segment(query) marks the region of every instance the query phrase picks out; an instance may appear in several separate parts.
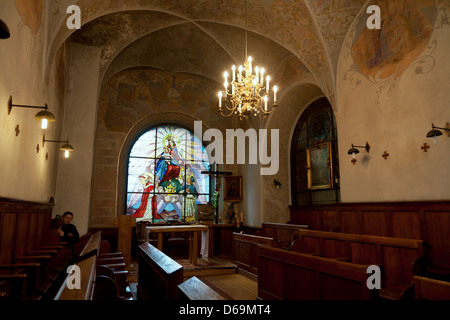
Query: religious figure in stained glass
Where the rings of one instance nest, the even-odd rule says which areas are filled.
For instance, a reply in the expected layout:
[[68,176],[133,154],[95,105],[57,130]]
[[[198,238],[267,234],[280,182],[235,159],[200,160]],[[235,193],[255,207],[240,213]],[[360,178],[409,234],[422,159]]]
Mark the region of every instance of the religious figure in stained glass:
[[128,172],[127,214],[131,214],[139,220],[149,220],[156,222],[163,220],[183,220],[187,222],[195,222],[196,205],[209,203],[210,178],[200,173],[209,170],[209,163],[207,153],[201,142],[192,133],[185,129],[170,125],[155,128],[142,135],[135,143],[130,153]]

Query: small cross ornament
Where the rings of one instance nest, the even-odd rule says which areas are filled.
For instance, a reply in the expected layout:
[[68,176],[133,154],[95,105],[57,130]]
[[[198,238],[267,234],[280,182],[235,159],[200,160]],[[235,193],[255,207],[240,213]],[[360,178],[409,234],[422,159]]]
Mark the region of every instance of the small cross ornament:
[[422,152],[427,152],[430,147],[427,143],[424,143],[422,147],[420,148],[424,151]]
[[15,129],[16,135],[17,136],[18,136],[20,132],[19,125],[17,125]]
[[37,153],[39,153],[40,149],[39,144],[37,144],[36,149]]
[[352,159],[351,161],[353,164],[354,166],[356,164],[357,160],[358,159]]
[[382,156],[386,161],[389,156],[389,152],[388,154],[386,150]]

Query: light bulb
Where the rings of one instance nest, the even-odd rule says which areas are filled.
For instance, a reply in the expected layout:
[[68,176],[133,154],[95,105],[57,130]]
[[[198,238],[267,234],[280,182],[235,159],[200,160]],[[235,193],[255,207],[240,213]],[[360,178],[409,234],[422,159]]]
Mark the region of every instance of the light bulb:
[[355,159],[356,159],[356,154],[354,151],[352,154],[352,158]]
[[69,150],[65,150],[65,158],[69,158]]
[[43,118],[41,122],[41,128],[43,129],[47,129],[48,121],[47,119]]
[[437,136],[435,135],[433,136],[434,140],[434,144],[437,145],[438,141],[437,143]]

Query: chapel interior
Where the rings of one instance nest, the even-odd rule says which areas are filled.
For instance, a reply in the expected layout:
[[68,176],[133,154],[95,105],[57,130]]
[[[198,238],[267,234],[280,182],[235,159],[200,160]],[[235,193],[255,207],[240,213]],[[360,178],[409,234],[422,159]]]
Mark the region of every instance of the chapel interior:
[[[0,2],[0,281],[0,300],[450,300],[450,0],[151,0],[71,0],[5,0]],[[71,247],[62,242],[57,233],[63,213],[70,212],[81,239]],[[245,76],[238,68],[243,65],[246,77],[256,75],[248,93],[267,96],[234,104],[230,97],[245,87],[233,84]],[[70,290],[70,265],[81,269],[81,289]],[[51,116],[46,125],[40,123],[44,113]],[[258,111],[244,112],[247,105],[257,106]]]

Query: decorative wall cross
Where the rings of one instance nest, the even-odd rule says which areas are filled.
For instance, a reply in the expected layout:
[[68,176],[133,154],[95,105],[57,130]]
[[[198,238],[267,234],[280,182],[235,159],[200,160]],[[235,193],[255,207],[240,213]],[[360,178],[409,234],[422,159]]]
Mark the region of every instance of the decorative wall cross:
[[351,161],[353,164],[354,166],[356,164],[357,160],[358,159],[352,159]]
[[17,125],[15,129],[16,135],[17,136],[18,136],[20,132],[19,125]]
[[425,152],[427,152],[430,147],[427,143],[423,143],[425,144],[420,148]]
[[40,149],[39,145],[40,144],[38,144],[37,143],[36,150],[38,154]]
[[382,156],[385,160],[389,157],[389,152],[388,154],[386,150]]

